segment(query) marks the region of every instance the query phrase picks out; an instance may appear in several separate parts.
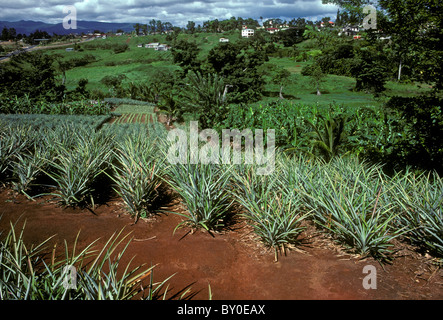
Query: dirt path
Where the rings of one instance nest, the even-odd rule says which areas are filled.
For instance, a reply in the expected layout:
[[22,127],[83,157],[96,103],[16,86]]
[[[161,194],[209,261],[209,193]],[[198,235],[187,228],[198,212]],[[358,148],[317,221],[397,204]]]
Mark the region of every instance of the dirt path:
[[[191,286],[191,291],[188,297],[197,300],[207,300],[209,283],[215,300],[275,300],[328,299],[443,299],[443,272],[433,267],[425,258],[405,249],[394,261],[393,265],[386,265],[384,270],[373,260],[360,261],[349,256],[340,254],[325,238],[311,237],[310,230],[302,236],[307,240],[296,250],[292,250],[275,262],[273,252],[267,251],[256,241],[248,226],[242,222],[235,223],[230,230],[212,236],[206,232],[189,233],[189,229],[180,229],[173,235],[173,231],[182,218],[174,214],[160,215],[148,220],[141,220],[134,226],[133,219],[126,214],[117,200],[98,207],[94,214],[87,210],[64,209],[50,202],[48,198],[41,198],[33,202],[21,196],[16,197],[7,189],[0,192],[0,231],[5,232],[9,227],[9,221],[19,221],[18,226],[26,219],[25,240],[30,243],[38,243],[56,234],[52,242],[57,242],[59,248],[63,247],[63,239],[72,244],[80,229],[80,246],[85,246],[99,237],[102,244],[114,233],[124,228],[124,232],[130,232],[134,238],[125,254],[127,261],[135,255],[132,265],[144,264],[157,264],[154,275],[157,282],[175,273],[169,284],[168,298],[173,298]],[[373,265],[377,271],[377,289],[367,289],[363,287],[364,265]],[[177,213],[182,210],[178,203],[169,208]]]

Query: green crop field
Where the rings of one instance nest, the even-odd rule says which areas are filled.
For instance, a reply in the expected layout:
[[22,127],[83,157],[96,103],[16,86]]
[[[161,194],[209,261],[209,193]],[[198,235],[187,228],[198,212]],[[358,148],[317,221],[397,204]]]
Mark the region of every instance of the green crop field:
[[[106,124],[99,129],[95,127],[100,116],[87,116],[89,123],[81,116],[69,116],[70,122],[54,124],[50,121],[41,121],[40,130],[33,130],[26,121],[48,120],[55,116],[21,115],[18,117],[2,117],[3,124],[0,130],[0,176],[16,190],[34,199],[41,194],[33,194],[36,186],[46,189],[45,193],[55,196],[64,206],[77,206],[87,203],[94,205],[94,198],[100,198],[100,193],[113,191],[122,197],[128,211],[136,219],[154,214],[153,203],[163,190],[159,188],[162,181],[179,194],[187,208],[186,213],[176,213],[186,218],[177,227],[184,225],[212,230],[216,230],[224,226],[234,201],[241,206],[241,215],[249,221],[259,239],[274,250],[277,260],[279,251],[295,241],[304,228],[301,221],[309,219],[325,232],[331,234],[337,242],[352,253],[384,259],[392,254],[393,240],[407,233],[412,240],[440,255],[443,249],[441,237],[437,236],[441,229],[442,195],[443,182],[438,175],[416,175],[412,172],[405,172],[391,177],[384,173],[381,166],[361,163],[354,157],[336,157],[328,163],[302,155],[293,157],[280,150],[276,151],[273,171],[266,175],[258,174],[258,164],[194,164],[170,164],[165,160],[170,146],[165,127],[159,123],[145,124]],[[99,190],[94,188],[95,183],[106,176],[111,180]],[[17,118],[23,119],[19,124]]]
[[114,124],[119,123],[152,123],[157,121],[157,117],[155,114],[149,113],[125,113],[121,115],[113,122]]
[[112,113],[116,118],[114,121],[110,121],[114,124],[131,123],[150,123],[157,122],[157,115],[154,110],[155,109],[155,105],[151,103],[129,99],[108,99],[107,101],[114,103],[116,106]]
[[96,129],[100,127],[105,123],[111,119],[111,115],[98,115],[94,116],[82,115],[58,115],[36,114],[0,114],[0,123],[4,125],[8,125],[31,128],[35,130],[42,128],[55,128],[66,125],[70,125],[81,126],[87,128],[92,128]]
[[120,104],[114,111],[114,113],[122,113],[120,114],[127,113],[146,113],[153,114],[154,112],[154,106],[150,104],[148,105],[144,105],[124,104]]

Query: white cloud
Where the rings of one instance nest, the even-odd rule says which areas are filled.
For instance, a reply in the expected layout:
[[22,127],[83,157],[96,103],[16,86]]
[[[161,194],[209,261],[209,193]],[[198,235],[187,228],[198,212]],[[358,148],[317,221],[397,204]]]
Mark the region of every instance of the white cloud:
[[37,1],[25,0],[0,0],[0,20],[14,21],[19,20],[34,20],[52,23],[60,23],[64,18],[63,7],[67,5],[74,5],[77,10],[77,19],[113,22],[145,23],[152,19],[167,21],[179,26],[184,26],[190,20],[201,23],[210,19],[228,19],[233,16],[238,17],[258,19],[260,17],[290,19],[300,17],[309,17],[316,19],[326,16],[334,17],[338,7],[331,5],[323,5],[321,0],[245,0],[241,1],[233,0],[186,1],[170,0],[128,0],[124,1],[106,0],[41,0]]

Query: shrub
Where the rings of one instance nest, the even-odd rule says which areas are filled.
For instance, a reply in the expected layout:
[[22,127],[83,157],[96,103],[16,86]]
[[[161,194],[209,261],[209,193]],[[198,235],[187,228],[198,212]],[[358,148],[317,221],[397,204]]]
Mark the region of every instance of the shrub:
[[441,160],[443,157],[443,140],[439,137],[443,136],[443,120],[442,105],[443,99],[436,96],[398,97],[394,96],[386,104],[387,111],[393,110],[395,112],[399,113],[399,117],[402,121],[397,122],[396,132],[408,132],[399,143],[394,146],[396,154],[403,155],[401,162],[405,164],[427,170],[437,170],[441,175],[443,172],[443,165]]
[[115,44],[113,47],[113,52],[116,54],[122,53],[126,51],[129,47],[128,44]]
[[0,70],[0,92],[10,97],[16,96],[20,97],[26,94],[30,100],[61,101],[65,90],[64,85],[59,85],[56,76],[56,71],[54,67],[54,58],[41,52],[37,51],[35,52],[26,52],[12,57],[10,61],[3,64]]

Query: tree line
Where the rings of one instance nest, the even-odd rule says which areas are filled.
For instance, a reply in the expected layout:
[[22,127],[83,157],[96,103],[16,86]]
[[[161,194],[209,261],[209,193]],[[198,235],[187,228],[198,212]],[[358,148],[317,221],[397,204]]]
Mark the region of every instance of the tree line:
[[[331,17],[327,16],[319,20],[315,21],[300,17],[284,20],[280,18],[270,18],[264,19],[262,16],[258,19],[238,17],[233,17],[223,20],[215,19],[204,21],[201,25],[191,20],[187,22],[186,26],[182,28],[174,26],[169,22],[163,22],[160,20],[151,19],[147,24],[138,23],[134,24],[134,29],[136,33],[146,35],[166,32],[171,31],[191,34],[204,32],[209,33],[217,33],[241,30],[244,25],[252,29],[256,29],[261,26],[267,28],[285,26],[289,28],[303,28],[306,26],[311,26],[318,25],[322,22],[327,23],[331,21]],[[342,26],[350,24],[358,24],[363,20],[362,13],[354,10],[342,10],[338,9],[335,26]]]
[[38,29],[31,33],[27,35],[27,34],[17,33],[16,29],[12,27],[11,28],[3,27],[0,36],[0,41],[17,41],[22,40],[26,43],[31,44],[36,44],[35,39],[48,39],[49,41],[53,41],[63,39],[73,38],[73,35],[58,35],[54,33],[51,35],[46,31]]

